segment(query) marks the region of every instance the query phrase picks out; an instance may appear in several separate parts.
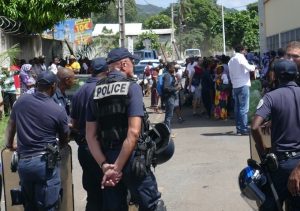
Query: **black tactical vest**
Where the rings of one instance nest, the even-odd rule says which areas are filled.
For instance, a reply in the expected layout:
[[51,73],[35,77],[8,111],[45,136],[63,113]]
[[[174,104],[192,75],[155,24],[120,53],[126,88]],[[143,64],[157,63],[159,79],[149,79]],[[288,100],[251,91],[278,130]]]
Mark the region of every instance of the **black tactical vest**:
[[94,94],[94,99],[96,107],[96,114],[97,122],[99,126],[97,130],[97,134],[101,143],[102,147],[107,148],[111,148],[120,147],[125,139],[127,135],[128,125],[128,93],[130,85],[134,82],[130,79],[124,78],[105,78],[97,82]]

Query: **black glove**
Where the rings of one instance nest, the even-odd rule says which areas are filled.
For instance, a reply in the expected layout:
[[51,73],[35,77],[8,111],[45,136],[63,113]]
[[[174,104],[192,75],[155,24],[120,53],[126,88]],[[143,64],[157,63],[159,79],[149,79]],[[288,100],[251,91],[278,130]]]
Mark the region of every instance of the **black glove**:
[[137,155],[134,159],[132,165],[132,170],[137,177],[143,177],[147,175],[147,170],[145,156],[143,155]]

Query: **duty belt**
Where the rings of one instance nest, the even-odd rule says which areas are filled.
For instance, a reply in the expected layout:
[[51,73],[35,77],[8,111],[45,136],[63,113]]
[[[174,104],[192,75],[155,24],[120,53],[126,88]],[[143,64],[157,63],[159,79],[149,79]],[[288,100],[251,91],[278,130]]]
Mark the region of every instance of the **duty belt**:
[[300,151],[295,151],[297,152],[280,152],[276,153],[276,155],[279,161],[284,160],[288,160],[288,159],[300,156]]
[[29,159],[45,155],[47,152],[43,151],[41,152],[39,152],[27,154],[23,155],[25,154],[22,155],[22,154],[17,155],[19,156],[19,159]]

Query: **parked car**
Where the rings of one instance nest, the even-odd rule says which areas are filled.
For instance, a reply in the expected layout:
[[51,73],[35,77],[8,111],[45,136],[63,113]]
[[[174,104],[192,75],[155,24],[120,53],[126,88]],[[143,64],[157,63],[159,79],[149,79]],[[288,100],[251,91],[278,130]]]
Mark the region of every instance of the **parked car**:
[[145,65],[145,66],[149,63],[147,62],[151,62],[153,66],[153,67],[157,67],[159,64],[160,63],[158,59],[147,59],[145,60],[140,60],[138,64],[139,65]]
[[136,80],[137,78],[137,83],[140,84],[142,82],[144,73],[144,70],[147,64],[137,64],[139,65],[135,65],[134,68],[134,73]]

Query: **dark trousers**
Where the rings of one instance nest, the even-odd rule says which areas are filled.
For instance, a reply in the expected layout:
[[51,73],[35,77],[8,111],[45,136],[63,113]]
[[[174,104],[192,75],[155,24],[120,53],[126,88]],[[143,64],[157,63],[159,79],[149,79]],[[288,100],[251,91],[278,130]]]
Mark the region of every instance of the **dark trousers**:
[[48,170],[46,167],[46,162],[44,156],[37,156],[32,158],[20,159],[18,165],[18,171],[20,178],[21,187],[24,198],[24,211],[52,211],[56,210],[55,206],[56,206],[59,199],[59,194],[61,189],[60,170],[58,166],[52,170]]
[[78,159],[83,171],[82,180],[83,188],[86,190],[87,194],[87,198],[86,211],[101,211],[102,209],[102,197],[101,182],[103,174],[102,171],[97,163],[94,159],[88,148],[87,144],[81,144],[78,148]]
[[[279,162],[279,169],[275,172],[271,172],[271,176],[281,204],[286,200],[288,200],[291,207],[292,208],[288,211],[300,211],[300,196],[294,197],[290,194],[287,188],[287,182],[290,175],[293,170],[298,164],[300,161],[300,157],[296,158],[285,160]],[[277,210],[276,204],[273,196],[271,191],[269,187],[267,187],[267,199],[266,201],[261,208],[260,211],[272,211]]]
[[203,103],[208,115],[208,117],[211,117],[212,101],[211,90],[207,89],[202,89],[202,99]]
[[13,105],[16,100],[16,94],[7,92],[3,92],[3,97],[4,109],[5,115],[9,115]]
[[[132,160],[133,162],[133,155],[129,161],[124,168],[123,173],[122,179],[115,188],[105,188],[103,191],[103,199],[105,211],[128,211],[127,200],[127,189],[129,190],[133,201],[139,205],[139,211],[151,211],[155,210],[159,199],[160,199],[161,195],[158,191],[156,179],[151,171],[148,175],[141,178],[137,177],[131,170]],[[108,163],[113,163],[116,159],[120,152],[120,150],[106,150],[105,153]]]

